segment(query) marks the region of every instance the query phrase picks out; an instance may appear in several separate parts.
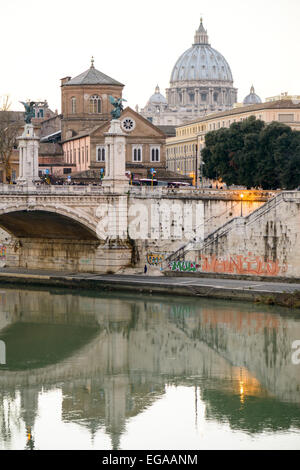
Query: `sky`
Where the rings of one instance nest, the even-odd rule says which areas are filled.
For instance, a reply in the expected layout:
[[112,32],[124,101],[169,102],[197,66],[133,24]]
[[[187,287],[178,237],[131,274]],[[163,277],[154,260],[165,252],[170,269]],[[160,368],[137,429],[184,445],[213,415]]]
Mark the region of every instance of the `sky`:
[[0,15],[1,19],[0,38],[1,43],[0,96],[9,94],[12,104],[11,109],[22,110],[23,106],[18,102],[30,99],[34,101],[47,99],[50,109],[60,111],[60,79],[66,76],[75,77],[89,68],[92,55],[97,69],[124,84],[123,96],[132,108],[144,106],[158,84],[163,95],[168,86],[172,69],[180,55],[192,45],[195,31],[198,27],[201,15],[208,33],[211,46],[223,55],[231,67],[239,102],[249,93],[252,83],[257,94],[263,99],[285,92],[300,94],[300,64],[299,55],[300,33],[300,0],[132,0],[53,0],[46,2],[39,0],[0,0]]

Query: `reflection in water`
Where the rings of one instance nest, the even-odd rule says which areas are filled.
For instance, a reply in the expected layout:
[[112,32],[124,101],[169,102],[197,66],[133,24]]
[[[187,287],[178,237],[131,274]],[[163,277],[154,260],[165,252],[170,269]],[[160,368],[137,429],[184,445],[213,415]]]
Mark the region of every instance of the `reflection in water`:
[[[63,291],[27,290],[4,289],[1,294],[0,313],[0,340],[6,345],[6,363],[0,366],[0,448],[43,448],[42,437],[45,428],[56,412],[60,412],[59,421],[47,436],[49,445],[62,424],[69,430],[63,437],[63,448],[70,448],[72,439],[79,439],[78,448],[83,447],[77,429],[88,430],[93,444],[101,433],[109,436],[112,449],[122,448],[122,438],[127,436],[128,424],[154,410],[156,405],[168,396],[169,386],[175,386],[178,393],[184,388],[194,387],[194,427],[190,429],[191,435],[204,422],[220,426],[229,425],[230,429],[257,436],[263,433],[278,433],[283,431],[293,438],[294,433],[300,433],[300,366],[293,365],[291,359],[291,344],[300,337],[300,321],[287,310],[236,303],[194,299],[100,294],[89,292],[78,295]],[[162,437],[161,448],[172,448],[172,444]],[[174,412],[179,409],[182,403],[175,402]],[[143,434],[152,433],[142,425]],[[295,446],[295,440],[291,440],[291,446]],[[43,400],[48,400],[46,408]]]

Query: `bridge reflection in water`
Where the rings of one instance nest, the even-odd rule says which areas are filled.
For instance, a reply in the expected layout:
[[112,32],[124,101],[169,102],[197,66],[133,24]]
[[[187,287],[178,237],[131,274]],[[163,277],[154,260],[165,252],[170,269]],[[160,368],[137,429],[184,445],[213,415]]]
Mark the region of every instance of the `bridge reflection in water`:
[[[94,438],[99,430],[109,435],[112,448],[120,448],[120,442],[129,422],[156,403],[159,398],[164,397],[170,385],[194,387],[195,421],[198,405],[204,407],[206,420],[229,424],[231,428],[255,435],[265,431],[274,432],[293,429],[300,431],[300,367],[292,364],[292,342],[300,338],[300,319],[287,310],[257,305],[185,298],[133,296],[124,294],[100,294],[89,292],[74,293],[61,290],[24,290],[2,289],[0,296],[0,340],[6,345],[6,363],[0,366],[0,448],[17,448],[27,438],[26,448],[34,448],[38,439],[35,428],[43,396],[50,391],[60,389],[62,394],[62,421],[87,428]],[[65,448],[68,448],[68,437],[62,437],[65,441]]]

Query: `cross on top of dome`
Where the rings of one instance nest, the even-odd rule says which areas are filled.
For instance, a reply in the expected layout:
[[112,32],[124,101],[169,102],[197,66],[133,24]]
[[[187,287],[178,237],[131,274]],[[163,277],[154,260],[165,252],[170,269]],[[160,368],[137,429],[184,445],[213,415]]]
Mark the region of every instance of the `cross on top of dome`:
[[194,39],[194,45],[209,44],[208,34],[203,25],[203,20],[201,16],[200,20],[200,24],[195,34]]

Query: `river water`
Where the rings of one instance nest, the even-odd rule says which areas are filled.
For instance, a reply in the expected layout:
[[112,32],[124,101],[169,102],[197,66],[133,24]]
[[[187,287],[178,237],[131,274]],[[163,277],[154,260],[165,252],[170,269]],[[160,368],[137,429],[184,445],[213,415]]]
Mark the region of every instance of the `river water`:
[[287,309],[254,304],[205,299],[120,293],[51,289],[14,289],[3,287],[0,291],[0,449],[254,449],[300,449],[300,348],[296,342],[300,340],[300,314]]

